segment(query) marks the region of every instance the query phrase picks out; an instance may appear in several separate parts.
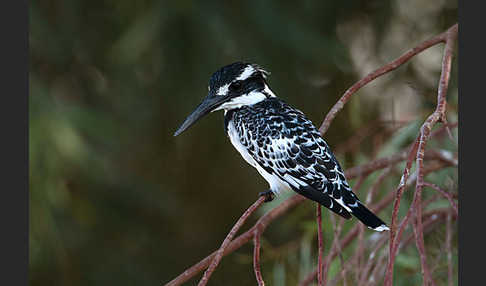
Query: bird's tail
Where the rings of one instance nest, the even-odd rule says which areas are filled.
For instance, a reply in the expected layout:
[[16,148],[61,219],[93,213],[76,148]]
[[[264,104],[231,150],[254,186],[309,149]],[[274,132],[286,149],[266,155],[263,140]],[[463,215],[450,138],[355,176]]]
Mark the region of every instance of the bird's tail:
[[352,214],[368,227],[376,231],[382,231],[389,230],[389,229],[383,221],[374,214],[360,202],[358,200],[357,205],[357,207],[350,207]]

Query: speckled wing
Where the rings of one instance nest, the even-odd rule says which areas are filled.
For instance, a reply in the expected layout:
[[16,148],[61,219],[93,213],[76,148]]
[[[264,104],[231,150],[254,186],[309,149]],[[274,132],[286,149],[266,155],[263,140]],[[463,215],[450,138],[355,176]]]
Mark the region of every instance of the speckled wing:
[[275,175],[290,185],[293,190],[310,199],[318,202],[345,218],[351,218],[349,205],[356,204],[357,198],[352,192],[337,161],[328,146],[310,120],[305,117],[303,113],[287,105],[279,100],[266,102],[269,106],[254,107],[247,111],[255,114],[248,114],[241,112],[234,116],[248,116],[243,120],[234,120],[242,123],[237,126],[242,144],[247,147],[249,153],[258,164],[267,172]]

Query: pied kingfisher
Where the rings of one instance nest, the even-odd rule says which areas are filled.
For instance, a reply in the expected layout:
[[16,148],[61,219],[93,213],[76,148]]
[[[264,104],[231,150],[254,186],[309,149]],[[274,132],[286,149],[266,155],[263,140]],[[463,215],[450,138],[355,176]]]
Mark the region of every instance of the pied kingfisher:
[[247,63],[237,62],[223,67],[211,76],[208,88],[208,94],[195,110],[189,115],[174,135],[175,137],[187,129],[203,116],[217,110],[224,110],[224,128],[231,142],[245,160],[259,172],[269,184],[270,189],[259,194],[264,196],[270,202],[279,191],[291,189],[299,194],[324,206],[346,219],[351,219],[351,213],[368,227],[377,231],[389,230],[385,223],[364,206],[352,191],[346,180],[342,169],[329,147],[311,121],[300,111],[290,106],[282,100],[276,97],[266,82],[269,73],[257,65]]

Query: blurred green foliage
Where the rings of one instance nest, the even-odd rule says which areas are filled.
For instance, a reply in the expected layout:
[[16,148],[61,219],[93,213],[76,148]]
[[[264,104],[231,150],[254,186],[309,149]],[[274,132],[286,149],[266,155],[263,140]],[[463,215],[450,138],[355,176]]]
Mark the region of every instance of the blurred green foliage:
[[[318,125],[339,96],[363,74],[362,68],[373,69],[380,66],[362,66],[356,60],[362,53],[382,64],[430,36],[440,32],[456,22],[457,7],[455,1],[412,1],[406,5],[397,1],[257,1],[113,1],[48,0],[30,2],[30,35],[29,159],[30,171],[29,277],[31,285],[158,285],[171,279],[218,247],[234,221],[266,186],[266,182],[240,158],[223,133],[221,114],[211,114],[180,137],[174,138],[172,134],[185,117],[205,95],[208,78],[219,67],[238,60],[258,63],[272,73],[269,81],[276,94],[303,111]],[[306,203],[270,226],[263,239],[263,273],[269,285],[294,285],[310,271],[315,263],[315,241],[314,204]],[[410,83],[423,99],[416,120],[408,126],[412,132],[402,131],[382,149],[379,156],[388,155],[402,148],[412,140],[419,124],[434,105],[435,82],[426,81],[427,75],[438,80],[438,68],[435,62],[419,70],[409,65],[378,81],[385,87]],[[384,114],[380,104],[387,92],[366,97],[362,91],[336,118],[326,136],[329,145],[335,146],[352,136],[355,131]],[[224,260],[211,280],[210,285],[254,285],[250,246],[246,246]],[[410,285],[411,277],[420,282],[420,268],[415,251],[410,249],[398,257],[395,279],[398,285]],[[344,166],[353,166],[373,158],[375,142],[365,139],[358,153],[337,154]],[[359,50],[358,33],[349,32],[363,27],[372,31],[372,37],[361,37],[370,48]],[[434,174],[436,181],[458,180],[453,170]],[[457,105],[456,81],[452,76],[450,106]],[[331,242],[333,234],[329,220],[324,219],[325,241]],[[398,181],[385,180],[384,192],[394,189]],[[260,214],[285,199],[281,198],[265,206]],[[372,184],[375,174],[364,182],[362,189]],[[331,265],[330,274],[336,275],[339,265]],[[354,224],[355,220],[345,223],[345,230]],[[390,42],[395,43],[400,48],[387,48]],[[402,38],[393,42],[390,34]],[[392,94],[389,98],[399,98],[401,94]]]

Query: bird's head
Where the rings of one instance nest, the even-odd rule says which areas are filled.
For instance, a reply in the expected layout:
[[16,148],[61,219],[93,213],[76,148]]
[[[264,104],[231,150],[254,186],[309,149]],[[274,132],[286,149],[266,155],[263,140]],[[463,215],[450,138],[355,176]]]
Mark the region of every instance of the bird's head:
[[269,73],[255,64],[236,62],[223,67],[214,73],[209,80],[208,94],[198,106],[186,119],[174,134],[175,137],[184,131],[205,115],[216,110],[229,110],[239,108],[248,105],[253,105],[269,97],[275,96],[266,83],[266,78]]

